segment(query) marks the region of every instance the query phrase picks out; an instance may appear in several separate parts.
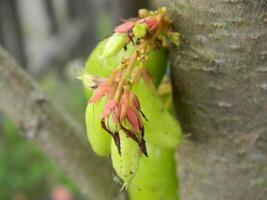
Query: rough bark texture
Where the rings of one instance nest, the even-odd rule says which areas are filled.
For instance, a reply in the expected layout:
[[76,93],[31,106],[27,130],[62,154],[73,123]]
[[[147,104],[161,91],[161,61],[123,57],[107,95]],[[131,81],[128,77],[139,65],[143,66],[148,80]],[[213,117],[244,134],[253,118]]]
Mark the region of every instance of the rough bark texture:
[[76,184],[79,189],[83,192],[88,199],[96,200],[111,200],[124,199],[123,193],[119,193],[119,188],[112,180],[112,170],[107,163],[105,159],[97,157],[90,149],[85,137],[81,140],[82,131],[80,127],[65,113],[59,110],[40,90],[36,85],[4,50],[0,46],[0,110],[15,122],[25,136],[38,144],[41,148]]
[[172,52],[172,65],[175,103],[177,112],[185,132],[191,134],[180,148],[178,153],[181,197],[182,200],[261,200],[267,199],[267,56],[267,0],[172,0],[173,17],[177,30],[182,34],[182,46]]

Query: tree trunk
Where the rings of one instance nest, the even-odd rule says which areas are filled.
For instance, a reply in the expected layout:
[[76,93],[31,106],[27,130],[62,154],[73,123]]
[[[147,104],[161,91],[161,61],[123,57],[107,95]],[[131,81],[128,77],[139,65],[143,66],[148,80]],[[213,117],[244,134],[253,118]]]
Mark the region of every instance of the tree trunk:
[[173,17],[177,30],[182,34],[182,43],[181,48],[172,51],[172,64],[174,91],[174,98],[176,105],[176,110],[186,134],[191,134],[184,141],[178,152],[181,200],[263,200],[267,198],[267,72],[267,0],[173,0]]

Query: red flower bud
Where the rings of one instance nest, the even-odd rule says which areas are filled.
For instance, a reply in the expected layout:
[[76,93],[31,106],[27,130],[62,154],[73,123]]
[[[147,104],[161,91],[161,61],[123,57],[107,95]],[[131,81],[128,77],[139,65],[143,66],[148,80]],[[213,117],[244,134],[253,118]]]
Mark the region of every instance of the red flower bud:
[[148,25],[150,32],[154,32],[159,26],[160,24],[158,20],[154,18],[146,18],[145,20],[144,18],[144,23],[146,23]]
[[101,98],[107,94],[109,87],[107,81],[103,81],[105,82],[99,84],[97,88],[97,90],[94,96],[92,96],[92,97],[89,101],[89,103],[95,103],[101,99]]
[[125,23],[118,26],[114,29],[115,32],[120,33],[126,33],[131,30],[134,26],[134,22],[125,22]]

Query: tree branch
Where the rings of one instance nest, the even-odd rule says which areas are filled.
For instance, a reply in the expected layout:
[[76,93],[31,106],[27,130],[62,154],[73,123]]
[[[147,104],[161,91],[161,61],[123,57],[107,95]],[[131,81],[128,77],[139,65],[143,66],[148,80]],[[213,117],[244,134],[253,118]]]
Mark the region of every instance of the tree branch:
[[63,30],[61,30],[58,34],[54,36],[49,40],[47,41],[46,45],[42,50],[35,60],[34,65],[33,63],[34,68],[31,70],[31,74],[35,77],[39,78],[40,77],[47,71],[52,67],[56,66],[55,65],[59,66],[66,62],[72,55],[71,54],[75,48],[76,47],[80,45],[79,41],[84,34],[85,32],[85,21],[81,19],[77,19],[71,23],[68,27]]
[[37,143],[40,147],[66,174],[71,179],[72,179],[88,199],[106,200],[125,199],[124,193],[118,193],[119,190],[117,186],[112,180],[112,170],[107,163],[107,160],[96,157],[87,144],[86,138],[82,141],[79,135],[82,135],[82,131],[78,124],[71,119],[70,116],[59,109],[44,95],[33,80],[24,72],[7,52],[0,47],[0,110],[15,122],[25,136]]

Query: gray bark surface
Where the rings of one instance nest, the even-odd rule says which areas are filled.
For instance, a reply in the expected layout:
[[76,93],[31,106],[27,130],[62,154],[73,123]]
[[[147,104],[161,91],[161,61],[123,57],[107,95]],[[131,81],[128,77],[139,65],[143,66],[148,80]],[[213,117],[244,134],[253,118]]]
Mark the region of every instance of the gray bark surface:
[[186,137],[183,144],[178,151],[177,158],[179,163],[180,191],[182,200],[267,200],[267,41],[267,0],[173,0],[171,8],[176,29],[181,33],[182,37],[181,47],[172,51],[172,67],[174,90],[174,98],[177,112],[185,132],[192,136]]
[[112,175],[113,171],[110,164],[106,160],[95,155],[90,148],[85,135],[79,125],[67,114],[62,111],[49,100],[41,91],[36,84],[16,63],[0,46],[0,111],[2,112],[14,122],[26,137],[36,143],[66,174],[77,186],[80,190],[88,199],[96,200],[113,200],[124,199],[124,193],[119,191],[119,185],[115,184],[112,179]]

